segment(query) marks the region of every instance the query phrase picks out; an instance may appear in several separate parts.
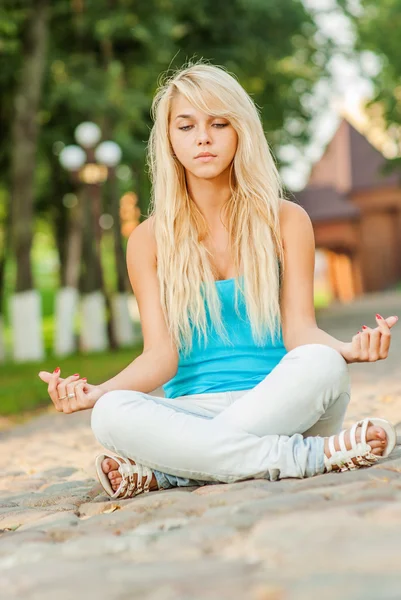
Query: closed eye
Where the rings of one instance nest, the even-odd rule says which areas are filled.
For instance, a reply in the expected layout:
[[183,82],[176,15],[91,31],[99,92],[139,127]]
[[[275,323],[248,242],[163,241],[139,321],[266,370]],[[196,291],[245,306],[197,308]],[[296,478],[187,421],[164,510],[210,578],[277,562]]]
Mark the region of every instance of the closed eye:
[[[217,123],[212,125],[218,128],[223,128],[229,125],[228,123],[222,124]],[[180,130],[187,131],[192,127],[194,126],[190,125],[186,125],[188,126],[179,127]]]

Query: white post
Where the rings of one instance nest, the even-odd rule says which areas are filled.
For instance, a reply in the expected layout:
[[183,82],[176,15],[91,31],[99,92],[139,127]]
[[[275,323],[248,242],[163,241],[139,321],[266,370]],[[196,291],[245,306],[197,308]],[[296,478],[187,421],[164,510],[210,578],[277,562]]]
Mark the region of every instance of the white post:
[[60,356],[71,354],[76,351],[76,341],[74,333],[74,322],[78,309],[79,294],[76,288],[70,286],[62,288],[57,291],[55,302],[55,333],[53,346],[55,355]]
[[13,345],[13,358],[15,362],[34,361],[44,360],[45,354],[42,328],[41,305],[41,300],[39,292],[33,289],[13,294],[10,299],[11,317],[11,325]]
[[106,305],[104,296],[101,291],[96,291],[91,293],[83,295],[81,299],[81,306],[80,314],[81,318],[80,329],[80,350],[84,352],[97,351],[102,351],[108,349],[108,342],[106,316]]

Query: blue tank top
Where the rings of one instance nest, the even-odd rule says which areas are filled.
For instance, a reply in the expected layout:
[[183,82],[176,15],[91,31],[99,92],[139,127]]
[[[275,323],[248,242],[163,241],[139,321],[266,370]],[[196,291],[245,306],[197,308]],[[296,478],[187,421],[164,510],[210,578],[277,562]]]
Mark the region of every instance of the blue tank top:
[[272,338],[268,334],[265,346],[256,346],[253,340],[250,323],[246,313],[246,305],[242,294],[238,293],[238,308],[241,320],[235,311],[235,278],[215,282],[221,303],[222,318],[228,337],[233,345],[228,344],[220,338],[210,319],[209,311],[206,309],[208,340],[206,346],[201,333],[199,342],[197,332],[193,337],[193,344],[191,352],[185,358],[179,353],[178,369],[176,375],[172,379],[162,386],[166,398],[175,398],[179,396],[207,393],[244,390],[251,389],[263,380],[280,361],[287,352],[283,342],[281,327],[279,340],[273,345]]

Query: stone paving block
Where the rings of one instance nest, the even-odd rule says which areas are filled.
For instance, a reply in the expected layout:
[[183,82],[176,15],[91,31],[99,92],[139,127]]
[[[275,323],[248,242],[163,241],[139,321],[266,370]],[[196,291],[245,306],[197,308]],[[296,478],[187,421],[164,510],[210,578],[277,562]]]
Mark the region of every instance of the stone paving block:
[[[170,560],[170,548],[181,548],[187,550],[191,549],[201,551],[205,554],[212,554],[217,558],[222,548],[232,544],[237,540],[241,539],[235,528],[223,522],[218,522],[208,523],[192,521],[186,526],[176,528],[160,533],[154,541],[151,548],[154,553],[161,552],[160,557],[168,555]],[[136,535],[137,531],[133,531],[131,535]]]
[[[120,536],[104,533],[94,537],[79,537],[71,539],[60,545],[59,552],[60,560],[67,559],[85,559],[90,556],[92,560],[96,556],[104,558],[110,555],[117,555],[123,558],[131,548],[130,540]],[[134,548],[136,552],[140,551],[142,547],[138,546]]]
[[129,531],[136,528],[141,524],[151,521],[155,518],[155,513],[145,513],[147,512],[138,513],[131,511],[125,511],[117,510],[111,513],[105,513],[92,516],[94,517],[80,519],[77,528],[82,533],[93,535],[99,532],[122,531]]
[[37,474],[40,476],[44,475],[46,479],[55,477],[60,478],[65,478],[79,471],[79,469],[74,467],[54,467]]
[[291,512],[295,510],[310,509],[313,505],[313,509],[326,504],[325,498],[319,498],[315,495],[311,495],[307,493],[301,494],[293,494],[289,494],[275,495],[264,499],[246,500],[232,507],[216,507],[205,512],[203,516],[205,520],[210,517],[221,517],[225,514],[249,513],[261,516]]
[[40,489],[43,494],[59,495],[65,491],[68,495],[78,495],[82,494],[86,495],[87,491],[91,490],[93,486],[90,484],[86,486],[83,486],[81,480],[80,482],[72,481],[63,481],[65,482],[53,483],[47,483]]
[[191,522],[188,518],[159,518],[154,520],[147,523],[143,523],[130,532],[131,534],[140,535],[146,535],[168,531],[175,529],[180,529],[186,526]]
[[[236,589],[243,597],[250,584],[250,579],[255,568],[238,560],[228,563],[215,558],[205,558],[186,563],[184,569],[181,564],[165,560],[155,563],[133,564],[118,557],[106,556],[73,561],[56,558],[43,560],[40,570],[36,564],[25,563],[23,569],[17,566],[12,567],[4,571],[1,584],[3,591],[7,590],[7,598],[23,597],[27,600],[71,598],[71,582],[80,582],[78,594],[90,600],[97,600],[105,598],[144,598],[149,591],[156,591],[161,582],[164,585],[170,584],[187,593],[198,593],[202,590],[213,590],[220,589],[222,593],[229,588],[233,594]],[[69,591],[70,595],[62,595],[65,590]],[[78,592],[74,589],[74,595]]]
[[[377,507],[371,509],[366,515],[366,519],[372,522],[391,522],[401,523],[401,498],[397,498],[397,501],[393,503],[384,504],[380,502]],[[401,540],[400,542],[400,557],[401,555]]]
[[[341,572],[345,569],[349,571],[358,570],[362,573],[399,573],[399,556],[401,525],[383,523],[378,527],[372,528],[370,523],[357,514],[348,512],[344,509],[331,510],[329,520],[326,513],[309,513],[307,518],[301,519],[295,514],[285,516],[281,515],[274,520],[261,519],[255,526],[240,546],[227,548],[225,556],[238,559],[247,556],[263,559],[267,567],[285,569],[287,576],[309,575],[326,569],[329,564],[331,573]],[[371,548],[380,549],[380,551],[375,551]]]
[[6,529],[13,528],[20,529],[25,525],[34,524],[43,517],[49,516],[49,511],[43,510],[28,509],[22,508],[18,508],[14,510],[7,509],[8,512],[0,514],[0,531]]
[[56,549],[55,544],[31,541],[17,547],[14,552],[0,557],[0,572],[2,572],[2,577],[7,577],[7,572],[15,568],[19,569],[24,566],[34,563],[38,569],[37,564],[40,563],[46,559],[53,559]]
[[379,574],[363,573],[357,571],[352,573],[344,571],[342,574],[337,573],[333,574],[328,570],[316,573],[312,576],[302,578],[295,583],[286,584],[286,591],[285,600],[312,600],[316,599],[333,600],[374,600],[399,600],[401,596],[400,592],[401,586],[401,575],[391,574],[387,574],[383,576]]
[[[29,542],[36,542],[49,543],[45,533],[36,531],[27,531],[21,532],[18,530],[11,532],[6,532],[1,535],[0,542],[0,556],[6,556],[10,555],[17,549],[22,545]],[[1,583],[1,577],[0,580]]]
[[6,513],[7,514],[11,508],[18,508],[19,506],[18,502],[17,502],[10,500],[2,500],[4,501],[0,502],[0,514]]
[[70,528],[78,525],[80,521],[79,517],[72,512],[59,512],[45,515],[33,522],[22,525],[19,529],[19,531],[32,530],[37,530],[45,532],[51,531],[55,528]]
[[44,479],[33,480],[24,476],[20,477],[4,478],[0,484],[4,492],[4,496],[10,495],[10,490],[13,493],[17,493],[21,492],[24,493],[33,492],[41,488],[46,482]]

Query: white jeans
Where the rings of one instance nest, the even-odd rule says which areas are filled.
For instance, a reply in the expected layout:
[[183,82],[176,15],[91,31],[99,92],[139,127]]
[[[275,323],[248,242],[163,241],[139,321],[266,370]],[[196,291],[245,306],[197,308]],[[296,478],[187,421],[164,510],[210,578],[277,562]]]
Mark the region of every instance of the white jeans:
[[222,482],[228,483],[253,478],[263,478],[274,480],[290,477],[306,477],[324,473],[324,436],[340,432],[350,397],[350,381],[347,363],[337,351],[328,346],[320,344],[308,344],[296,348],[287,353],[280,362],[258,385],[248,390],[182,396],[174,399],[162,398],[130,390],[117,390],[104,393],[93,407],[91,418],[91,426],[97,440],[107,449],[147,466],[153,470],[160,488],[184,485],[199,485]]

